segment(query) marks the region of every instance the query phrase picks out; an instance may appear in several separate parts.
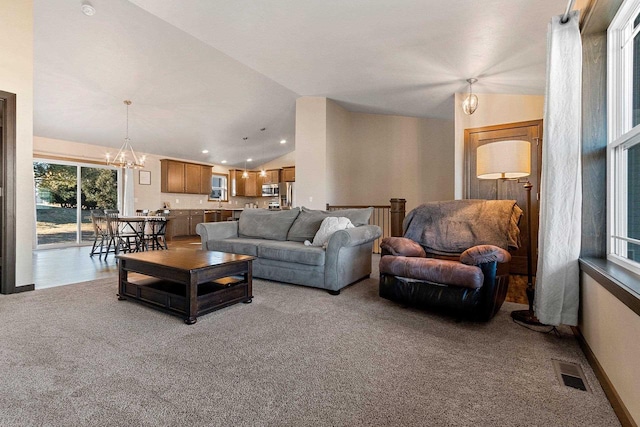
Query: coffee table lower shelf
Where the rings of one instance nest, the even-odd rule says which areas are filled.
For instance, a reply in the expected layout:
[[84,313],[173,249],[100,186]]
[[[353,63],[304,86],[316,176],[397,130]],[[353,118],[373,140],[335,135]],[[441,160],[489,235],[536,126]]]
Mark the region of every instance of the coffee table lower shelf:
[[[189,314],[188,309],[188,299],[186,295],[186,285],[160,279],[150,278],[134,281],[122,281],[120,290],[119,299],[130,299],[135,301],[169,313],[185,317],[185,322],[192,323],[188,321]],[[235,283],[224,285],[214,282],[199,284],[197,290],[197,306],[196,317],[240,302],[251,303],[251,297],[248,292],[248,283],[243,283],[239,280]]]

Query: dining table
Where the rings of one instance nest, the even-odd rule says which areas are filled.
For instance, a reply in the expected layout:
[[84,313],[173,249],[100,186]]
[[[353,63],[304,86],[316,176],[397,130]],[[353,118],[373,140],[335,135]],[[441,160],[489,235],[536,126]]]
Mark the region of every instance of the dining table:
[[[166,243],[162,244],[159,240],[160,233],[164,233],[167,219],[163,216],[134,216],[118,215],[118,230],[121,243],[125,244],[129,251],[139,252],[151,249],[166,249]],[[131,245],[130,238],[134,238],[133,247]],[[162,222],[165,224],[153,224]],[[146,244],[149,241],[151,245]]]

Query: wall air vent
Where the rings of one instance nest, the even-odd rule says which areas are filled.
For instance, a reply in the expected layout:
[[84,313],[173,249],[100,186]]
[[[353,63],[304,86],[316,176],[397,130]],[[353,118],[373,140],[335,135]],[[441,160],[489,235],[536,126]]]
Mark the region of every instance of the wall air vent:
[[561,384],[584,391],[590,391],[588,384],[584,376],[584,373],[580,365],[575,363],[556,360],[552,359],[557,378]]

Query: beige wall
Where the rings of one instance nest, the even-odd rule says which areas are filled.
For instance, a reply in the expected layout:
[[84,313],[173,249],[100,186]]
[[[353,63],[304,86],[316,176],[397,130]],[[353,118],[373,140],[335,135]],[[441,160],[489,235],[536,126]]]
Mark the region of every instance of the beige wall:
[[0,86],[0,90],[16,94],[17,110],[17,122],[16,135],[17,139],[16,166],[17,170],[16,209],[16,286],[20,286],[32,284],[32,249],[35,240],[34,197],[32,163],[33,123],[33,1],[0,0]]
[[640,317],[627,307],[586,273],[581,273],[581,314],[579,322],[579,329],[629,412],[636,423],[640,423],[640,371],[637,367],[639,362],[640,350]]
[[326,183],[328,172],[326,167],[327,159],[327,98],[319,97],[303,97],[296,100],[296,127],[295,132],[296,148],[295,153],[296,181],[294,198],[296,206],[304,206],[314,209],[324,209],[327,202]]
[[544,109],[544,96],[532,95],[509,95],[487,94],[477,94],[479,102],[477,111],[469,117],[462,112],[461,104],[467,94],[456,94],[455,101],[455,198],[463,198],[464,160],[464,129],[474,128],[509,123],[543,119]]
[[408,210],[426,201],[451,199],[453,195],[454,145],[454,126],[453,121],[349,112],[330,99],[308,97],[299,99],[296,114],[296,176],[297,204],[315,208],[323,208],[326,203],[337,205],[388,205],[391,197],[406,197]]
[[427,201],[446,200],[453,198],[454,146],[453,142],[454,130],[453,122],[449,120],[429,119],[375,114],[349,113],[349,131],[344,141],[336,141],[332,154],[336,167],[329,170],[334,180],[328,192],[331,204],[360,204],[388,205],[391,198],[401,197],[407,199],[407,211]]

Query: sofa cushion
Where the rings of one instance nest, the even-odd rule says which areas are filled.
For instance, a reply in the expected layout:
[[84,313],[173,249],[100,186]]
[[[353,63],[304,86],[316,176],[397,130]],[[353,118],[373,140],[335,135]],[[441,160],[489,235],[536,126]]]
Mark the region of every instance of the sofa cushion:
[[258,247],[258,257],[267,259],[290,262],[308,265],[321,266],[325,264],[325,250],[320,247],[306,246],[301,243],[288,241],[284,242],[278,241],[261,241]]
[[238,235],[241,237],[258,238],[272,240],[278,240],[282,241],[287,240],[287,234],[291,226],[300,212],[299,208],[295,208],[290,210],[276,211],[272,211],[260,209],[245,209],[240,216],[238,228]]
[[236,238],[226,238],[228,239],[214,240],[207,241],[207,250],[216,251],[239,254],[254,256],[257,256],[258,252],[258,245],[265,241],[262,239]]
[[353,209],[345,209],[332,211],[314,210],[302,207],[301,211],[291,227],[286,240],[301,242],[307,240],[312,241],[318,231],[323,220],[328,217],[347,217],[355,227],[369,224],[369,219],[373,211],[373,207]]
[[483,287],[484,276],[481,269],[476,266],[465,265],[459,262],[429,258],[422,258],[395,256],[391,256],[387,255],[382,257],[380,261],[379,268],[381,274],[387,274],[421,280],[434,283],[468,288],[473,289],[477,289]]

